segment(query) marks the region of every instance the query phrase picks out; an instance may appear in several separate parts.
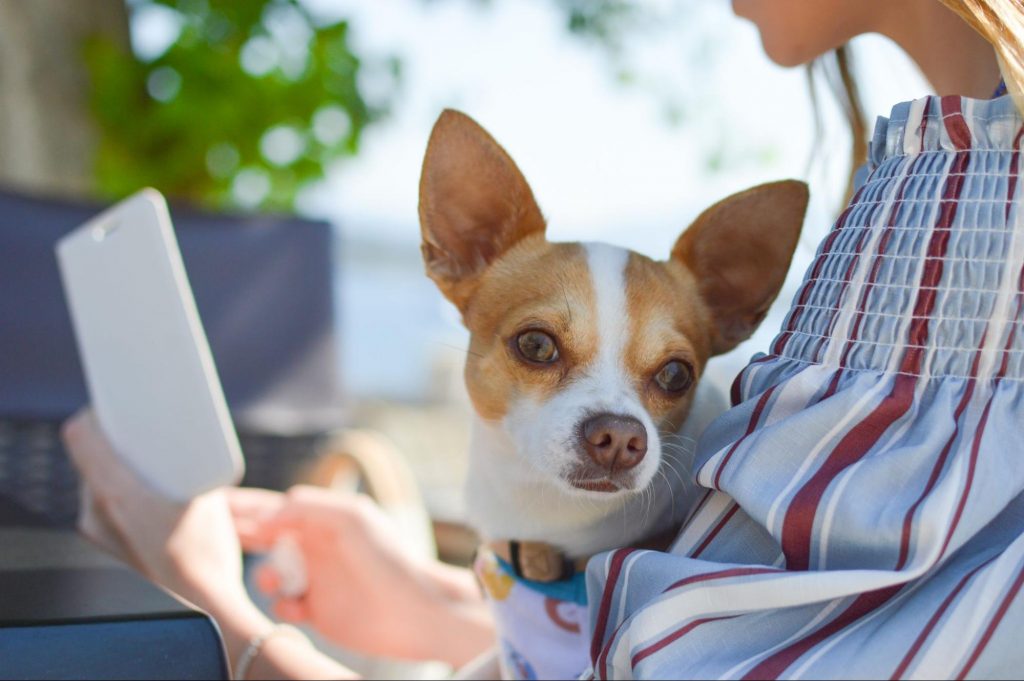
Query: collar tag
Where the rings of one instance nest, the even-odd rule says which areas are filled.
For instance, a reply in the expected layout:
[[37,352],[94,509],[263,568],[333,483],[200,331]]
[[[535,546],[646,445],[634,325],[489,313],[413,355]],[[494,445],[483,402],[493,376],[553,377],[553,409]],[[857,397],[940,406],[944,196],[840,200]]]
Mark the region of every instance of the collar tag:
[[575,567],[561,552],[555,550],[549,545],[538,542],[529,542],[509,541],[509,563],[517,576],[525,580],[547,583],[571,579],[576,572]]

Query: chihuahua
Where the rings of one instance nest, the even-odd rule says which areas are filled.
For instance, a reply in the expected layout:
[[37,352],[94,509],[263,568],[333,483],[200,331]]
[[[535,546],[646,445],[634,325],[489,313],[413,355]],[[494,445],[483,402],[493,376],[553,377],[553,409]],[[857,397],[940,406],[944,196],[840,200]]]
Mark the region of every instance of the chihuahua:
[[499,659],[505,678],[566,678],[583,672],[588,666],[587,611],[582,572],[590,555],[628,545],[665,550],[685,516],[694,494],[691,441],[679,435],[695,401],[696,386],[710,357],[730,350],[754,332],[782,286],[809,201],[806,185],[793,180],[767,184],[736,194],[708,208],[679,238],[666,261],[657,261],[625,249],[598,243],[552,243],[545,239],[545,220],[524,177],[511,158],[482,127],[460,112],[445,110],[433,128],[422,169],[419,210],[426,273],[460,312],[470,335],[464,378],[475,414],[466,491],[467,514],[485,542],[475,564],[485,592],[494,605],[500,638]]

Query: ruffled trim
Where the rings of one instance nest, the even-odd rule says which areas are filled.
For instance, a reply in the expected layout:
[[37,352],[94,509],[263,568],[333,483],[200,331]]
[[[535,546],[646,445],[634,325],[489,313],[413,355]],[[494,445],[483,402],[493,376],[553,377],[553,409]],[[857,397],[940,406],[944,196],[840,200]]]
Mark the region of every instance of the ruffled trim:
[[878,117],[869,151],[869,169],[873,170],[885,160],[896,157],[934,151],[995,150],[1011,151],[1020,149],[1023,120],[1010,95],[988,100],[983,100],[952,96],[929,96],[896,105],[888,118]]

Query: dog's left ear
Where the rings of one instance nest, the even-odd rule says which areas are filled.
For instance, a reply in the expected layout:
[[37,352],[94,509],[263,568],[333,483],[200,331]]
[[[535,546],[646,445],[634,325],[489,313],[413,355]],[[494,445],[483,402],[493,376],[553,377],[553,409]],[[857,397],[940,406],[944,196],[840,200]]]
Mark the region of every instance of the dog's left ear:
[[715,325],[712,344],[712,354],[725,353],[750,336],[761,322],[783,283],[801,230],[808,201],[808,188],[804,182],[788,180],[758,186],[726,198],[704,211],[676,242],[671,257],[685,264],[696,276],[701,296],[712,312]]
[[445,296],[464,312],[483,272],[499,257],[524,238],[545,232],[545,222],[525,179],[509,155],[481,126],[463,113],[445,109],[434,126],[425,157],[420,182],[419,209],[422,237],[422,251],[428,276],[433,279]]

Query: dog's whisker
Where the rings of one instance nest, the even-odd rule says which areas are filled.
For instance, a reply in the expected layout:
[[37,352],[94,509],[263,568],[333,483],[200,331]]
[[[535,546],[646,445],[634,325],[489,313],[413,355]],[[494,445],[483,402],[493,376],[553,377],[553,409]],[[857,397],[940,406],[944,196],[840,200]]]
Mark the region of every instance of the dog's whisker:
[[434,340],[436,344],[444,346],[478,358],[483,358],[484,356],[480,353],[473,351],[468,348],[464,348],[459,346],[441,341]]
[[664,438],[682,440],[697,443],[697,439],[687,435],[678,432],[672,431],[666,431],[658,430],[659,434]]
[[[668,466],[667,468],[675,475],[679,482],[679,490],[682,494],[694,484],[690,481],[674,466]],[[676,489],[668,479],[666,474],[666,481],[674,500]],[[683,463],[679,459],[675,458],[670,455],[666,455],[667,460],[679,464]]]
[[696,448],[694,443],[688,442],[663,442],[662,446],[667,448],[686,451],[695,451]]
[[567,317],[570,325],[574,323],[572,312],[572,307],[569,301],[567,291],[562,273],[559,271],[558,281],[561,288],[565,304]]
[[[656,473],[664,480],[669,493],[670,501],[670,513],[672,518],[675,518],[675,494],[670,480],[664,470],[659,468]],[[652,495],[653,497],[653,490]]]

